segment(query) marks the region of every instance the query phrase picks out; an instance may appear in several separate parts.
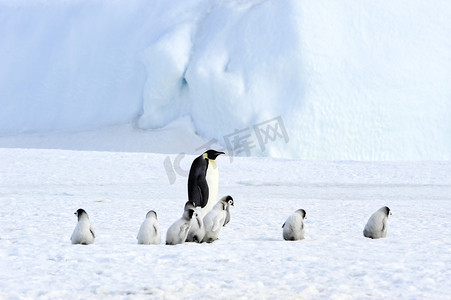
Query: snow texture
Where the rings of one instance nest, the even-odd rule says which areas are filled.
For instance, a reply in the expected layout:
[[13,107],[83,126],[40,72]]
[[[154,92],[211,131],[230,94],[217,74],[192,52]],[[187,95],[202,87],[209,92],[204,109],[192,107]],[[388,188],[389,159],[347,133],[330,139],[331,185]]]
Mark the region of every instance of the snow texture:
[[[296,299],[447,299],[451,293],[449,282],[451,275],[451,224],[449,213],[451,206],[451,162],[330,162],[236,157],[231,161],[226,155],[217,158],[220,175],[219,195],[230,195],[236,200],[230,223],[222,229],[218,240],[210,244],[186,243],[172,247],[163,244],[143,246],[136,243],[136,236],[144,215],[150,208],[157,212],[163,237],[172,222],[181,216],[187,197],[186,177],[179,176],[173,184],[169,183],[164,162],[168,156],[162,154],[26,149],[0,149],[0,298],[9,299]],[[73,212],[80,207],[86,210],[96,231],[96,243],[87,246],[70,244],[70,235],[76,223]],[[364,238],[362,232],[366,222],[374,211],[386,204],[391,210],[387,238],[375,240]],[[283,240],[281,226],[289,214],[301,207],[307,211],[305,240],[289,242]],[[187,155],[180,161],[185,171],[196,156]]]
[[[197,0],[66,0],[0,0],[0,299],[400,299],[447,299],[451,293],[451,222],[448,214],[451,209],[451,1],[442,0],[432,2],[399,0],[364,1],[230,0],[219,1]],[[219,173],[219,197],[230,195],[235,199],[230,221],[213,243],[166,245],[164,239],[157,245],[138,245],[136,238],[146,212],[156,210],[162,237],[166,237],[169,226],[182,215],[187,198],[187,177],[192,160],[210,147],[228,153],[217,158]],[[70,236],[78,222],[73,214],[79,207],[86,210],[97,235],[94,245],[71,245]],[[375,240],[363,238],[362,231],[370,215],[383,205],[391,208],[386,238]],[[288,216],[301,207],[307,211],[304,240],[289,242],[283,240],[281,227]]]
[[[77,137],[93,137],[93,131],[132,131],[131,136],[145,129],[158,129],[188,117],[192,120],[197,139],[214,140],[226,147],[226,137],[238,130],[246,135],[253,126],[280,116],[288,133],[285,138],[262,149],[254,144],[249,155],[289,158],[340,160],[451,160],[451,155],[451,1],[437,0],[433,2],[400,0],[364,1],[231,0],[225,1],[191,0],[144,0],[116,1],[0,0],[0,147],[26,146],[41,147],[41,138],[55,142],[50,147],[73,149],[54,137],[62,132],[71,132]],[[168,153],[189,152],[164,139],[154,144],[124,144],[120,148]],[[114,133],[111,140],[100,145],[84,143],[99,150],[114,147]]]

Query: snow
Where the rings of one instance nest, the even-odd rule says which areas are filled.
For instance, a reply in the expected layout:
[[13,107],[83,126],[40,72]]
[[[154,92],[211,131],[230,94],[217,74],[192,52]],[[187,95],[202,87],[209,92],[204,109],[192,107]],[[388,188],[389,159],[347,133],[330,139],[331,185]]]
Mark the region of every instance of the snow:
[[[106,127],[100,129],[76,132],[67,132],[37,133],[31,134],[0,137],[0,147],[9,148],[26,148],[83,150],[100,151],[129,152],[145,152],[173,154],[186,153],[194,154],[199,152],[199,148],[209,143],[209,141],[197,135],[191,120],[187,115],[174,121],[168,125],[162,128],[151,130],[145,130],[139,129],[130,124],[118,125]],[[217,145],[213,142],[212,146]]]
[[[451,160],[451,92],[449,85],[451,78],[451,3],[445,0],[436,0],[433,4],[420,1],[386,0],[377,2],[345,1],[247,0],[214,1],[198,0],[187,1],[133,0],[127,2],[99,0],[59,1],[55,0],[21,1],[1,0],[0,5],[0,125],[0,146],[10,147],[2,138],[14,136],[24,140],[31,134],[50,136],[60,132],[80,133],[128,126],[135,131],[161,128],[188,115],[192,119],[195,133],[205,140],[215,139],[223,146],[227,146],[224,136],[280,116],[283,120],[291,142],[270,144],[264,152],[257,148],[250,151],[253,156],[329,160],[381,160],[392,161]],[[172,147],[172,143],[166,141],[155,148]]]
[[[449,299],[451,271],[451,225],[449,215],[451,208],[451,88],[451,1],[439,0],[430,3],[401,0],[365,1],[228,0],[224,1],[191,0],[69,1],[47,0],[0,0],[0,299],[234,299]],[[167,228],[181,216],[187,197],[187,175],[192,160],[210,147],[227,153],[217,159],[220,176],[218,196],[232,195],[231,222],[221,229],[219,240],[209,244],[164,245]],[[94,245],[72,245],[69,238],[77,223],[74,213],[79,207],[86,210],[97,235]],[[388,206],[393,214],[389,217],[387,238],[375,240],[363,238],[363,229],[369,217],[382,206]],[[160,245],[137,245],[136,236],[147,211],[157,211],[162,240]],[[301,208],[306,210],[305,240],[293,242],[283,241],[281,226],[290,214]]]
[[[181,215],[187,195],[186,186],[187,178],[179,175],[173,184],[169,183],[164,164],[167,154],[31,149],[0,149],[0,225],[0,298],[84,299],[88,298],[143,299],[150,297],[160,299],[192,298],[309,299],[400,299],[445,299],[451,292],[448,283],[451,273],[451,241],[445,237],[451,235],[451,225],[448,214],[451,207],[451,162],[336,162],[236,157],[232,160],[222,155],[217,160],[220,174],[219,195],[231,194],[236,205],[231,209],[231,222],[222,229],[218,240],[211,244],[189,243],[175,246],[159,245],[137,245],[136,234],[148,210],[153,209],[157,212],[163,238],[168,227]],[[71,245],[69,238],[76,224],[74,213],[80,207],[86,210],[96,232],[96,241],[92,246]],[[370,215],[385,204],[394,212],[389,219],[387,237],[379,240],[364,239],[362,231]],[[307,211],[305,239],[297,242],[283,241],[281,225],[292,212],[301,207]],[[181,167],[187,170],[195,156],[187,154],[181,161]]]

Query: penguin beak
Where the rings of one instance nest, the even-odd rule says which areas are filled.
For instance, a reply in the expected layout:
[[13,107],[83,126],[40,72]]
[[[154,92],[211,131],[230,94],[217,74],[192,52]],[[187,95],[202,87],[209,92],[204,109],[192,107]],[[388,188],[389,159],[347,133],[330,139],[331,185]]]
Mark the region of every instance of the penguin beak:
[[207,156],[207,158],[214,160],[220,155],[222,154],[226,154],[223,152],[218,151],[213,154],[215,156],[211,158]]

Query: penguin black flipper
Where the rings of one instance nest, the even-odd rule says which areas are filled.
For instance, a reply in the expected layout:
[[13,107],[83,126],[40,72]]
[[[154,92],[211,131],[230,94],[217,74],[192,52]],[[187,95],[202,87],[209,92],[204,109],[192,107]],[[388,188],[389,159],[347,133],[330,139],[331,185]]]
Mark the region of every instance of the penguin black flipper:
[[91,226],[89,229],[93,237],[95,238],[95,233],[93,229],[92,228]]
[[209,189],[205,175],[198,179],[200,180],[198,181],[199,185],[200,193],[201,195],[199,207],[204,208],[207,204],[209,197]]
[[205,207],[208,201],[209,194],[209,190],[206,178],[206,173],[208,165],[208,160],[203,158],[204,157],[200,156],[194,160],[190,169],[188,180],[188,201],[197,207]]

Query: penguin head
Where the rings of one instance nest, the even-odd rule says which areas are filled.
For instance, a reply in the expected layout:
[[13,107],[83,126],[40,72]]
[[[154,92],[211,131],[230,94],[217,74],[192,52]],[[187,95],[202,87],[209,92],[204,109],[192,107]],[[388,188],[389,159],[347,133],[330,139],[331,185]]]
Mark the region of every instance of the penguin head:
[[205,152],[204,153],[205,158],[212,160],[215,160],[219,155],[224,154],[226,153],[218,151],[214,150],[210,150],[212,149],[209,150]]
[[387,206],[385,206],[380,209],[388,218],[389,215],[393,215],[392,214],[390,210]]
[[305,218],[306,220],[306,211],[303,209],[299,209],[295,211],[297,212],[296,213],[300,214],[304,220]]
[[234,206],[234,201],[232,197],[228,195],[226,198],[227,202],[229,206],[232,205],[230,206]]
[[228,204],[229,205],[234,206],[234,202],[233,198],[229,195],[222,197],[220,201]]
[[186,211],[190,209],[195,210],[195,208],[196,208],[194,203],[188,201],[185,203],[184,210],[185,211]]
[[79,221],[80,219],[83,215],[86,215],[87,218],[88,216],[85,210],[80,208],[81,209],[79,209],[74,213],[77,217]]
[[152,217],[153,216],[156,220],[157,218],[157,214],[154,210],[150,210],[146,215],[146,218]]
[[183,215],[183,216],[186,220],[190,220],[194,217],[197,217],[197,214],[194,209],[190,208],[186,210],[185,211]]

